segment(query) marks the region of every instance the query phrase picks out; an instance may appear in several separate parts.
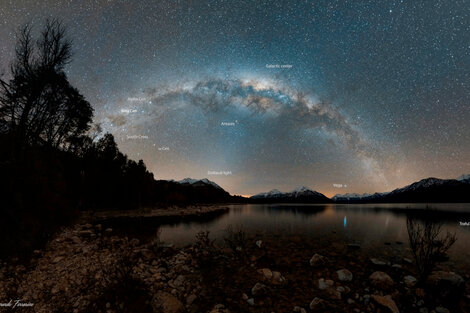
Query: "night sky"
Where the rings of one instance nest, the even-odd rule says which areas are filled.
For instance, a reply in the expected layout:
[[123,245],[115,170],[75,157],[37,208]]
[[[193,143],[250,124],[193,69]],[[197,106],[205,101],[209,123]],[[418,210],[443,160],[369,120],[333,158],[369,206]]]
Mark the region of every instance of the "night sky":
[[74,58],[67,68],[68,78],[85,96],[95,109],[95,122],[115,136],[121,150],[133,159],[143,159],[157,179],[209,178],[233,194],[249,195],[276,188],[285,192],[304,185],[330,196],[338,193],[388,191],[427,177],[452,178],[470,172],[470,1],[466,0],[280,1],[120,1],[116,0],[76,1],[44,1],[0,0],[0,71],[7,73],[14,49],[15,31],[29,20],[38,32],[48,16],[63,19],[73,43]]

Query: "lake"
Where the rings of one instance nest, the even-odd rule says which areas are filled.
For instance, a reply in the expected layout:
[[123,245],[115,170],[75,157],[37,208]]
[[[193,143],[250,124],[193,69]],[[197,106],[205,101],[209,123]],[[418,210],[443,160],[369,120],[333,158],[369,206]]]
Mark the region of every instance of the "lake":
[[228,213],[209,220],[202,221],[185,222],[161,226],[160,239],[166,243],[172,243],[178,246],[182,246],[193,243],[197,233],[201,231],[209,231],[211,237],[221,244],[229,226],[233,230],[242,230],[253,240],[262,240],[277,243],[281,248],[294,241],[304,243],[301,248],[316,251],[335,250],[339,253],[347,252],[344,248],[348,244],[360,244],[362,253],[367,257],[379,257],[393,262],[403,257],[412,257],[409,249],[407,228],[406,224],[407,214],[412,213],[419,218],[425,219],[431,216],[442,223],[442,233],[450,232],[456,234],[457,240],[449,252],[450,259],[446,264],[451,268],[466,270],[469,264],[470,256],[470,226],[461,226],[461,223],[470,222],[470,204],[465,204],[376,204],[337,204],[315,205],[283,204],[262,204],[229,205],[230,209]]

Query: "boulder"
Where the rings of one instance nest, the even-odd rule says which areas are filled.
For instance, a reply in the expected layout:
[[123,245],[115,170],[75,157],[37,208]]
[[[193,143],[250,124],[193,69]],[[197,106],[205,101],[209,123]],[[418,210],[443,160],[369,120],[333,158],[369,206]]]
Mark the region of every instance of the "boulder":
[[341,281],[345,281],[347,282],[352,281],[353,277],[353,275],[349,270],[345,269],[341,269],[336,272],[339,280]]
[[372,285],[377,288],[384,290],[390,289],[394,284],[393,280],[389,275],[385,273],[380,271],[376,271],[370,275],[369,279]]
[[399,310],[396,304],[393,300],[391,296],[389,295],[386,296],[372,295],[372,299],[381,307],[387,310],[387,312],[392,313],[399,313]]

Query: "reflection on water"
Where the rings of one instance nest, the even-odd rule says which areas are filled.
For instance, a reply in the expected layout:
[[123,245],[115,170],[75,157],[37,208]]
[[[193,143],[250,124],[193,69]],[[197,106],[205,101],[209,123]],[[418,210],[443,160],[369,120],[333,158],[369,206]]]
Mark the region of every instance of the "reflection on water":
[[460,226],[460,222],[470,222],[470,204],[443,204],[428,206],[424,204],[334,204],[320,205],[274,204],[248,204],[246,205],[231,205],[228,213],[210,221],[200,222],[191,222],[162,226],[161,239],[166,242],[181,246],[192,243],[198,231],[210,231],[210,237],[221,241],[228,227],[242,227],[247,234],[259,238],[272,238],[279,241],[288,240],[293,237],[319,244],[330,244],[359,243],[365,252],[376,253],[383,250],[384,244],[389,245],[390,254],[400,253],[408,248],[408,236],[406,224],[406,217],[413,211],[418,218],[425,219],[431,216],[443,223],[443,231],[456,233],[457,241],[449,252],[452,261],[458,262],[466,262],[470,256],[470,227]]

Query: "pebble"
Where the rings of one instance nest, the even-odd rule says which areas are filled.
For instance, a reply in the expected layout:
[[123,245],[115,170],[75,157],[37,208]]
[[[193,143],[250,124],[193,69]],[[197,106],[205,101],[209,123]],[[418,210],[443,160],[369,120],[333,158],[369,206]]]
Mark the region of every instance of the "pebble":
[[311,310],[315,310],[313,311],[320,309],[324,307],[324,300],[320,298],[316,297],[311,301],[311,302],[309,306]]
[[385,266],[387,263],[384,261],[379,259],[373,258],[370,259],[370,260],[374,265],[381,266]]
[[349,270],[345,269],[341,269],[336,272],[339,280],[341,281],[345,281],[347,282],[352,281],[353,277],[353,275]]
[[311,266],[318,266],[325,265],[327,263],[328,259],[325,257],[319,254],[314,254],[311,258],[309,262]]
[[450,312],[447,308],[440,306],[439,306],[435,308],[435,312],[438,313],[450,313]]
[[252,294],[255,295],[261,295],[265,293],[267,287],[265,285],[260,283],[256,283],[253,287],[251,291]]
[[404,277],[404,281],[405,285],[409,286],[407,287],[412,287],[417,283],[417,279],[414,277],[410,275],[408,275]]
[[299,306],[295,306],[293,310],[293,312],[303,313],[307,313],[307,311],[303,308]]

